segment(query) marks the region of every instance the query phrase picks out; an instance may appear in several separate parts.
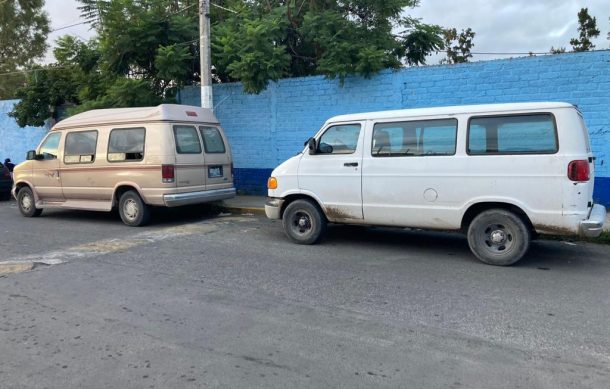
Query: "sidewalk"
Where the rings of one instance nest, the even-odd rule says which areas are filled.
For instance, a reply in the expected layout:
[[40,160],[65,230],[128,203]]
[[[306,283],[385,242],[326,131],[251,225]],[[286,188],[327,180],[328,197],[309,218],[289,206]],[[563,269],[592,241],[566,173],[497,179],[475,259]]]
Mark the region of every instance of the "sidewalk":
[[222,201],[222,206],[228,211],[238,213],[246,213],[265,214],[264,207],[267,197],[263,196],[238,195],[234,198]]
[[[267,198],[264,196],[259,196],[239,195],[234,198],[227,200],[222,201],[223,206],[226,210],[237,213],[239,212],[243,213],[247,213],[264,214],[264,205]],[[604,231],[610,231],[610,212],[608,212],[606,217],[606,221],[604,225]]]

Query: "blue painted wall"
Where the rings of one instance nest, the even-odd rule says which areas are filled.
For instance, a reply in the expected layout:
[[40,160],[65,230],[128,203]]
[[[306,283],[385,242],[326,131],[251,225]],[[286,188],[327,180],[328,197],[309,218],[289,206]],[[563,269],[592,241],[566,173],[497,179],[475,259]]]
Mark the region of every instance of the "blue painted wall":
[[16,164],[24,160],[28,150],[35,149],[44,135],[46,134],[48,129],[45,127],[30,127],[20,128],[13,118],[9,117],[7,113],[11,112],[18,100],[6,100],[0,102],[0,162],[4,162],[5,158],[9,158]]
[[[466,104],[536,101],[563,101],[577,104],[582,111],[591,134],[591,143],[597,158],[596,200],[610,205],[610,50],[585,53],[569,53],[560,55],[499,60],[456,65],[419,67],[383,72],[369,80],[357,77],[348,78],[342,88],[338,81],[317,77],[286,79],[270,84],[267,90],[258,95],[245,95],[240,84],[214,85],[214,98],[217,113],[232,145],[236,171],[236,182],[239,189],[252,193],[266,194],[266,179],[273,168],[302,149],[304,141],[316,132],[329,117],[340,114],[379,110]],[[199,87],[182,90],[181,103],[199,105]]]

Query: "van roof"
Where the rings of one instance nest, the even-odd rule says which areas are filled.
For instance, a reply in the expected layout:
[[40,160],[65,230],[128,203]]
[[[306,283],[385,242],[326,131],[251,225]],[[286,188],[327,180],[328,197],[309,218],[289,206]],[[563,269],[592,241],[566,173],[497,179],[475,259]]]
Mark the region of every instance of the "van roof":
[[148,122],[161,122],[165,121],[180,122],[189,122],[219,124],[219,122],[212,110],[194,106],[171,104],[162,104],[155,107],[119,108],[91,110],[86,112],[80,113],[60,121],[53,128],[53,130],[60,130],[77,127],[116,124],[134,124]]
[[491,113],[515,111],[529,111],[550,109],[557,108],[576,108],[573,104],[558,102],[535,102],[533,103],[515,103],[493,104],[451,106],[394,110],[360,113],[335,116],[327,120],[327,123],[361,120],[391,119],[396,118],[424,116],[439,115],[472,114]]

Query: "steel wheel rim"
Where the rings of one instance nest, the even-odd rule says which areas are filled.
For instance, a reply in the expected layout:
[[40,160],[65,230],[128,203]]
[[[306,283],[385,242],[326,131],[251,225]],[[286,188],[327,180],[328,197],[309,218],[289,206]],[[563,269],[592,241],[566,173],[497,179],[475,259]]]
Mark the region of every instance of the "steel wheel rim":
[[29,212],[31,210],[33,202],[31,197],[28,192],[21,197],[20,205],[25,212]]
[[304,236],[309,234],[313,229],[313,219],[311,215],[307,212],[303,210],[297,210],[292,216],[290,220],[290,226],[292,231],[296,234],[300,236]]
[[138,217],[139,211],[138,205],[136,201],[132,199],[128,199],[124,202],[123,207],[123,212],[125,216],[129,221],[133,221],[134,220]]
[[496,255],[502,255],[512,250],[515,245],[515,234],[512,228],[504,224],[496,223],[491,223],[484,227],[479,235],[479,238],[484,248],[489,252]]

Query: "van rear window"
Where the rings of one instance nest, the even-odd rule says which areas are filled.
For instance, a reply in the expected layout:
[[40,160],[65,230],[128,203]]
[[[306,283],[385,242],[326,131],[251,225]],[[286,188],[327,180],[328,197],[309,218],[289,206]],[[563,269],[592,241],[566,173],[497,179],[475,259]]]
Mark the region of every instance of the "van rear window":
[[522,154],[551,154],[558,151],[558,145],[554,117],[550,114],[530,114],[526,115],[520,115],[485,117],[474,117],[470,119],[468,131],[468,153],[472,155]]
[[225,153],[226,149],[221,135],[218,129],[214,127],[200,127],[202,137],[204,144],[204,148],[206,153]]
[[110,134],[108,148],[108,161],[112,162],[133,161],[141,161],[144,157],[145,134],[146,132],[145,128],[128,128],[124,129],[113,129]]
[[197,131],[193,126],[176,125],[172,128],[174,128],[174,134],[176,145],[176,149],[177,153],[182,154],[199,154],[202,152],[201,145]]

